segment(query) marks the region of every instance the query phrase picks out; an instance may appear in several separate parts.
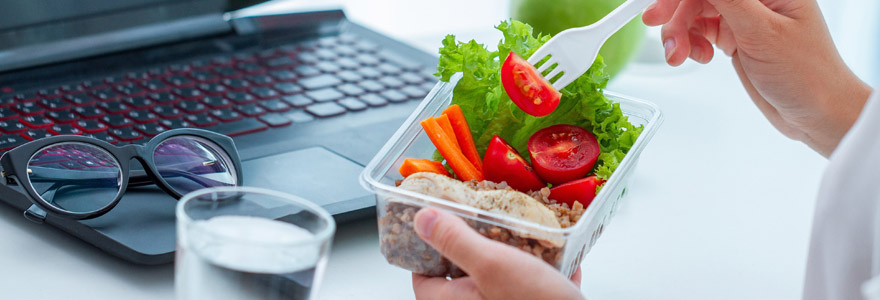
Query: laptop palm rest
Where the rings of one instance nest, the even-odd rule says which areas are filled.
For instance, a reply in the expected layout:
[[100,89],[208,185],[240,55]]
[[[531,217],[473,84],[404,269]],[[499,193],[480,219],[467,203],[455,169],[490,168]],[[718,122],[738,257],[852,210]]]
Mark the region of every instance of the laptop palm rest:
[[244,185],[268,188],[298,196],[315,203],[327,209],[331,214],[346,211],[341,205],[346,204],[347,200],[362,198],[373,199],[372,195],[360,186],[356,175],[361,173],[364,167],[322,147],[312,147],[295,151],[247,160],[242,162]]

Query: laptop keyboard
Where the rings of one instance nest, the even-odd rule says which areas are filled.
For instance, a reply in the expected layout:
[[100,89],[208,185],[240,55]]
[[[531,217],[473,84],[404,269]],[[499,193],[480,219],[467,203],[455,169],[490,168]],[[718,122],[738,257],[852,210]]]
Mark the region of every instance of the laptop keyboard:
[[423,99],[436,82],[431,66],[421,65],[381,49],[379,45],[352,35],[345,34],[266,49],[212,56],[64,84],[26,91],[17,91],[10,87],[0,87],[0,153],[37,138],[66,134],[91,136],[113,144],[141,143],[166,130],[177,128],[201,128],[233,136],[336,117],[372,108]]

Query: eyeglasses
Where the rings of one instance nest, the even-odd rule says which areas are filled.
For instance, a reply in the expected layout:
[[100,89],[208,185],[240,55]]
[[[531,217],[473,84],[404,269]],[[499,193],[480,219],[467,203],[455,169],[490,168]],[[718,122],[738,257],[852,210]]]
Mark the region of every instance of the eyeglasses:
[[[42,223],[48,212],[75,219],[90,219],[105,214],[119,202],[127,187],[155,183],[167,193],[179,199],[182,195],[201,188],[242,185],[241,164],[235,145],[230,137],[209,131],[197,129],[174,129],[159,134],[143,145],[130,145],[118,146],[90,137],[67,135],[49,137],[31,141],[3,154],[0,161],[7,184],[18,184],[34,204],[24,213],[26,218]],[[137,159],[145,170],[130,170],[130,159]]]

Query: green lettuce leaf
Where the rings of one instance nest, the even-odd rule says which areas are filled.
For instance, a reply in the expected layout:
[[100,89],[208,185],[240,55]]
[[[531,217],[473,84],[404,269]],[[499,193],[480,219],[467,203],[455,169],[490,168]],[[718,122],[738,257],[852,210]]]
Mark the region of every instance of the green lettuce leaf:
[[556,110],[547,116],[537,117],[526,114],[510,100],[503,88],[500,77],[500,66],[511,50],[526,59],[549,40],[551,36],[533,35],[532,27],[519,21],[505,21],[495,27],[503,33],[503,38],[497,45],[497,51],[491,51],[485,46],[473,40],[466,42],[456,41],[454,35],[447,35],[442,42],[437,75],[444,81],[448,81],[453,74],[461,72],[463,76],[454,89],[452,103],[461,106],[472,132],[478,151],[483,155],[492,137],[498,135],[512,146],[528,161],[527,140],[538,130],[557,124],[572,124],[588,129],[594,134],[599,142],[601,152],[594,170],[595,174],[604,179],[609,178],[642,131],[643,126],[633,126],[622,113],[618,104],[607,99],[602,93],[609,79],[603,59],[599,56],[587,72],[561,91],[562,97]]

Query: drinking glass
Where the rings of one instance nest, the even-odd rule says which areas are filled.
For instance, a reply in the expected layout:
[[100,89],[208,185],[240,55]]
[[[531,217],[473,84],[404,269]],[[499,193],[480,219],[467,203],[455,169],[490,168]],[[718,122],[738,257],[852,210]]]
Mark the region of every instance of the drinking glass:
[[327,261],[336,224],[330,214],[316,204],[296,196],[265,189],[249,187],[217,187],[195,191],[184,195],[177,206],[177,248],[175,264],[175,287],[178,300],[201,299],[315,299]]

